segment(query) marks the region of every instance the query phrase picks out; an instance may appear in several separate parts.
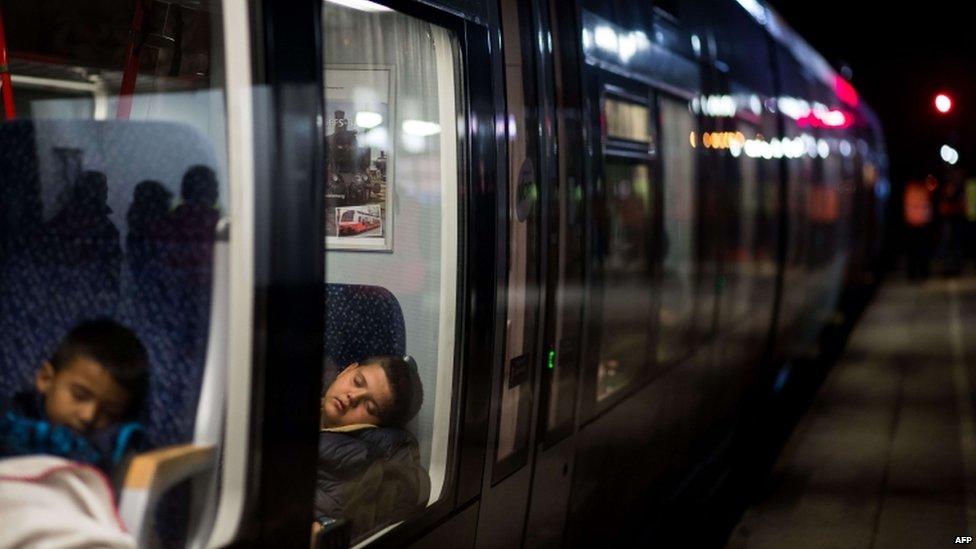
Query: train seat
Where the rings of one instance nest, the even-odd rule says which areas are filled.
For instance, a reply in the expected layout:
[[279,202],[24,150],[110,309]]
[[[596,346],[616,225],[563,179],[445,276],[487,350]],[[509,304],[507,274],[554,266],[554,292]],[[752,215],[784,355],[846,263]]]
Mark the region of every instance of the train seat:
[[325,351],[326,360],[333,362],[336,367],[343,368],[350,363],[378,355],[390,355],[403,356],[405,352],[405,324],[402,310],[395,296],[388,290],[378,286],[350,284],[327,283],[326,288]]

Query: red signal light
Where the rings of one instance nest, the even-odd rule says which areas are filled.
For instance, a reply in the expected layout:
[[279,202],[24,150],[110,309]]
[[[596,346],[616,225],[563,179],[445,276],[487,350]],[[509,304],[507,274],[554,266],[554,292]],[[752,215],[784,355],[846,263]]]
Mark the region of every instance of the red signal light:
[[950,96],[944,93],[940,93],[935,96],[934,102],[936,110],[942,114],[946,114],[951,111],[953,106],[953,102]]

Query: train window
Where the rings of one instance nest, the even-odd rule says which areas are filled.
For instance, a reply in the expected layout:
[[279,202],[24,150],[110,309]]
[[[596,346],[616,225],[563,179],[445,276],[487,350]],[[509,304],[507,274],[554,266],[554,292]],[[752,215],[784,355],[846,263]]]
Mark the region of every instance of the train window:
[[663,248],[664,252],[659,334],[657,352],[658,363],[665,364],[678,360],[691,350],[689,338],[693,321],[695,288],[695,235],[697,167],[694,151],[698,144],[695,118],[686,102],[661,95],[660,102],[663,160],[663,215],[664,219]]
[[813,177],[814,167],[814,158],[817,154],[817,142],[814,136],[802,131],[794,125],[786,124],[786,137],[794,141],[799,140],[804,144],[804,154],[787,160],[788,172],[786,191],[787,195],[787,209],[789,217],[787,241],[788,245],[784,269],[784,286],[788,288],[796,288],[796,291],[785,292],[783,308],[780,314],[783,328],[788,329],[798,318],[805,295],[803,288],[805,284],[805,260],[808,243],[808,219],[806,206],[808,186]]
[[[222,13],[220,2],[132,2],[127,0],[30,2],[14,0],[2,5],[12,85],[2,91],[14,104],[6,106],[0,137],[0,399],[27,387],[35,370],[73,326],[101,316],[129,328],[146,348],[150,365],[147,397],[136,415],[145,418],[146,443],[151,448],[191,442],[219,446],[224,396],[229,395],[220,358],[227,335],[223,333],[229,314],[221,297],[233,282],[224,276],[227,241],[217,236],[230,212],[233,182],[229,182]],[[155,543],[167,546],[185,543],[190,498],[207,504],[199,511],[204,520],[214,508],[213,492],[199,490],[205,483],[164,497],[155,521]],[[244,239],[232,239],[230,244],[247,253]],[[203,476],[208,483],[217,473],[211,468]]]
[[808,217],[810,221],[812,245],[814,251],[813,266],[825,275],[818,279],[823,280],[812,290],[819,316],[829,315],[837,299],[840,286],[838,281],[842,279],[841,275],[846,257],[839,238],[843,233],[846,220],[846,211],[842,213],[841,197],[843,178],[843,163],[845,159],[840,149],[841,139],[832,136],[823,139],[825,156],[821,161],[822,180],[811,187],[808,197]]
[[796,329],[798,320],[806,299],[807,272],[806,267],[807,250],[810,244],[807,205],[808,189],[815,176],[815,166],[818,155],[818,136],[815,129],[800,125],[804,107],[809,107],[811,94],[810,83],[813,77],[806,72],[789,51],[778,45],[774,50],[780,77],[781,96],[777,99],[784,120],[785,138],[797,144],[798,153],[786,158],[787,178],[785,203],[788,217],[786,257],[784,263],[783,286],[791,290],[783,292],[783,303],[779,313],[780,332],[785,332]]
[[726,202],[729,206],[724,233],[722,302],[719,311],[721,328],[728,338],[728,356],[733,360],[744,360],[758,348],[757,344],[765,335],[773,312],[776,265],[775,251],[779,209],[778,170],[777,162],[764,156],[770,141],[766,136],[776,135],[776,119],[763,113],[756,122],[735,119],[728,150],[730,162],[735,168],[733,175],[726,183]]
[[[807,249],[806,266],[812,271],[819,269],[829,256],[831,252],[828,240],[828,231],[831,226],[829,219],[829,200],[830,189],[826,182],[826,163],[821,157],[820,152],[829,153],[829,145],[827,140],[821,137],[818,141],[818,157],[814,159],[811,179],[806,190],[805,199],[801,206],[805,211],[805,217],[808,224],[808,236],[809,240]],[[811,290],[819,281],[814,277],[811,281]]]
[[650,313],[652,308],[650,286],[650,241],[652,234],[650,222],[654,200],[650,169],[646,164],[606,157],[604,163],[606,202],[603,214],[606,234],[603,261],[603,296],[600,356],[597,373],[596,398],[599,403],[641,377],[649,356]]
[[[840,243],[851,241],[857,230],[852,225],[852,220],[861,203],[858,188],[863,181],[860,177],[862,160],[859,156],[855,136],[850,133],[845,133],[837,146],[841,156],[840,190],[841,196],[840,202],[842,209],[840,214],[841,220],[837,238]],[[843,199],[844,194],[850,198]]]
[[[409,516],[442,497],[447,466],[455,350],[459,224],[458,213],[459,168],[457,126],[459,113],[457,56],[459,51],[455,37],[446,29],[367,1],[352,3],[324,1],[323,6],[324,102],[330,120],[325,126],[326,153],[326,351],[328,383],[349,365],[375,355],[409,355],[414,359],[424,398],[418,414],[397,433],[420,451],[415,464],[423,473],[410,479],[405,497],[398,482],[379,487],[375,499],[395,499],[403,505],[367,519],[355,518],[352,533],[357,538]],[[316,508],[318,515],[355,516],[356,509]]]
[[[754,288],[753,298],[757,306],[766,308],[772,315],[772,309],[775,299],[775,283],[777,267],[777,251],[780,228],[781,193],[780,184],[780,167],[778,162],[758,162],[756,177],[758,186],[757,205],[757,215],[754,246],[755,250],[753,258],[756,262],[754,273],[757,278]],[[760,122],[760,131],[765,135],[774,135],[778,133],[777,129],[778,123],[774,116],[763,113]],[[760,315],[755,316],[764,329],[768,327],[767,319]],[[795,155],[800,143],[795,140],[792,145]]]
[[720,308],[721,328],[730,332],[741,331],[748,328],[759,315],[752,300],[755,287],[755,264],[754,259],[757,222],[760,205],[759,171],[762,157],[751,152],[745,153],[745,144],[758,142],[764,138],[754,125],[737,120],[731,146],[737,153],[734,157],[738,177],[732,177],[726,183],[728,211],[724,233],[723,274],[724,283]]
[[648,144],[652,143],[650,108],[646,105],[614,98],[609,96],[604,99],[604,112],[606,136],[611,139],[619,139]]

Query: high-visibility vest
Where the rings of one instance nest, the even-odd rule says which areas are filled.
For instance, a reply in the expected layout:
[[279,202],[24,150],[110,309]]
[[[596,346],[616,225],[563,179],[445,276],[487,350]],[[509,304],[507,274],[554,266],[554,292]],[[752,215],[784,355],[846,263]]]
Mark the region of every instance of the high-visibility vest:
[[932,218],[932,206],[929,192],[925,186],[921,183],[912,181],[906,184],[904,195],[904,219],[906,224],[910,226],[919,227],[924,226],[930,223]]
[[976,178],[971,178],[966,181],[965,188],[966,219],[970,221],[976,221]]

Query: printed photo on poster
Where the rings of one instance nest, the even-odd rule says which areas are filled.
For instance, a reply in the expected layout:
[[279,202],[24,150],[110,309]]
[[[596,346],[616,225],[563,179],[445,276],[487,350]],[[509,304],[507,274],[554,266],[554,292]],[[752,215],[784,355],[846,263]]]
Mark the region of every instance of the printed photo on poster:
[[393,243],[392,201],[393,197],[393,127],[394,113],[390,100],[393,96],[393,73],[391,67],[327,66],[325,70],[325,110],[330,116],[325,125],[327,152],[325,190],[326,218],[326,248],[336,250],[392,251]]

